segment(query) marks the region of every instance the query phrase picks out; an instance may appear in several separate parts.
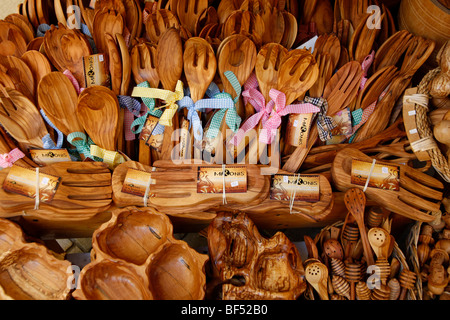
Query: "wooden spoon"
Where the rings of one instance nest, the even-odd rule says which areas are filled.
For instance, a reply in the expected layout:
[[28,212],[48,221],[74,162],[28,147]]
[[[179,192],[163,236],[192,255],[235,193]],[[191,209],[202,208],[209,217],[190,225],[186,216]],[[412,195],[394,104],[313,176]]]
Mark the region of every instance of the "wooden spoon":
[[319,55],[323,53],[329,53],[331,60],[331,68],[334,72],[339,61],[341,50],[341,44],[339,39],[336,35],[332,34],[323,34],[318,37],[314,47],[314,50],[313,54],[317,61]]
[[207,89],[214,78],[217,68],[217,61],[212,47],[207,41],[199,37],[192,37],[185,43],[183,56],[184,66],[184,71],[191,95],[192,100],[195,102],[203,98]]
[[147,39],[153,43],[157,44],[162,34],[167,30],[171,28],[179,29],[180,25],[176,15],[172,11],[165,9],[159,9],[149,15],[147,20],[145,24],[146,34]]
[[406,30],[400,30],[388,38],[380,47],[376,52],[375,57],[373,63],[373,67],[374,71],[378,71],[383,68],[387,66],[396,65],[400,60],[402,56],[409,46],[411,40],[413,39],[414,35],[410,33]]
[[21,60],[25,62],[33,74],[34,82],[36,90],[39,83],[44,76],[52,72],[52,66],[50,62],[46,56],[38,51],[34,50],[31,50],[26,52],[21,56]]
[[143,82],[148,81],[152,88],[158,88],[160,81],[157,71],[156,67],[157,63],[156,56],[156,45],[146,42],[140,42],[133,46],[130,53],[131,63],[131,68],[135,82],[139,84]]
[[191,34],[195,34],[195,25],[198,19],[205,9],[207,9],[209,1],[207,0],[178,0],[177,5],[177,15],[181,23]]
[[351,188],[346,191],[344,198],[345,204],[347,208],[350,213],[355,219],[359,229],[364,252],[364,256],[366,260],[368,266],[373,265],[375,263],[368,238],[367,231],[365,225],[364,218],[364,214],[366,199],[364,192],[358,188]]
[[33,75],[30,69],[24,61],[17,57],[13,56],[0,56],[0,67],[10,78],[14,84],[15,88],[22,93],[29,99],[33,102],[35,101],[35,85]]
[[321,52],[315,56],[317,62],[319,66],[319,73],[317,81],[314,84],[309,90],[309,95],[312,97],[322,97],[325,86],[328,82],[332,76],[333,72],[332,63],[332,59],[329,53],[325,52]]
[[391,240],[391,235],[385,229],[378,227],[373,227],[368,232],[368,238],[373,251],[377,257],[377,259],[385,259],[389,258],[389,251]]
[[114,35],[118,33],[123,34],[125,26],[124,18],[120,13],[114,10],[109,10],[106,6],[100,10],[96,11],[93,22],[93,38],[97,48],[98,53],[107,53],[107,49],[106,40],[104,35],[106,31],[112,35]]
[[305,271],[305,277],[308,282],[317,292],[322,300],[329,300],[327,285],[328,285],[328,269],[323,263],[319,262],[311,262],[306,266]]
[[12,13],[5,17],[5,21],[13,24],[19,28],[22,32],[23,33],[26,44],[27,44],[32,40],[35,38],[35,32],[33,27],[26,17],[20,14],[16,13]]
[[37,93],[37,98],[39,106],[54,125],[66,136],[74,132],[84,132],[84,129],[77,118],[76,111],[78,96],[74,87],[68,78],[62,72],[51,72],[42,78],[38,86]]
[[[183,51],[182,44],[179,32],[173,27],[164,32],[159,40],[156,52],[157,68],[157,72],[164,89],[174,91],[178,80],[180,80],[183,69]],[[170,55],[166,54],[170,51]]]
[[288,50],[280,44],[272,43],[268,43],[261,48],[258,53],[256,60],[255,69],[255,73],[261,93],[262,93],[267,103],[271,99],[269,93],[272,88],[277,88],[279,84],[277,84],[281,63],[288,52]]
[[119,95],[121,90],[122,78],[122,61],[119,49],[114,36],[106,32],[104,35],[107,50],[106,52],[108,57],[111,86],[112,91],[117,95]]
[[111,151],[116,151],[117,141],[117,128],[119,116],[119,103],[115,94],[108,88],[101,86],[93,86],[84,90],[79,96],[76,111],[77,116],[80,122],[91,139],[101,148]]
[[[238,80],[241,87],[248,79],[255,66],[257,53],[255,44],[246,36],[240,34],[236,34],[228,37],[223,40],[224,44],[218,50],[217,57],[219,75],[222,81],[225,91],[235,98],[236,94],[231,84],[225,76],[225,71],[232,71]],[[244,108],[239,101],[236,105],[237,114],[245,118]]]
[[277,82],[277,88],[286,95],[286,106],[292,103],[297,99],[302,99],[307,91],[308,91],[317,80],[319,73],[319,67],[314,57],[308,50],[302,49],[294,49],[287,54],[282,61]]
[[258,48],[262,43],[262,39],[264,32],[265,28],[263,18],[259,15],[255,15],[249,11],[245,11],[237,10],[232,12],[225,22],[222,31],[224,39],[232,35],[237,34],[241,34],[246,36],[252,40]]
[[[354,60],[345,65],[334,74],[325,86],[323,97],[327,99],[328,105],[327,115],[332,116],[350,104],[357,95],[363,72],[360,64]],[[291,172],[297,172],[305,159],[311,148],[315,143],[318,137],[318,131],[317,126],[313,126],[308,139],[308,144],[307,148],[297,147],[283,166],[283,170]]]

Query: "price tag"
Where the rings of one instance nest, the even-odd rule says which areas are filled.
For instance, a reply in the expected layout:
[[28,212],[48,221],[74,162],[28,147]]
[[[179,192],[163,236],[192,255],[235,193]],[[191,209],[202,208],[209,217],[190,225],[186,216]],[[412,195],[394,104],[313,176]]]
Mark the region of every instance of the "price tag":
[[[17,165],[13,165],[10,170],[3,184],[3,189],[8,192],[19,194],[35,200],[36,196],[37,177],[36,171],[31,169],[22,167]],[[61,178],[40,172],[39,175],[39,201],[45,203],[49,203],[53,200],[59,185]]]
[[[378,162],[374,166],[368,185],[368,187],[372,187],[387,190],[400,191],[399,180],[399,167],[394,165]],[[354,159],[352,162],[351,175],[351,183],[353,184],[365,186],[367,180],[369,176],[370,170],[372,166],[372,162],[358,160]]]
[[281,175],[277,174],[272,176],[272,180],[270,192],[270,199],[273,200],[290,201],[294,196],[294,201],[316,202],[320,200],[320,177],[317,175]]
[[54,149],[50,150],[40,149],[30,149],[29,151],[32,159],[35,163],[41,166],[46,166],[54,163],[72,161],[68,152],[67,149]]
[[225,193],[247,193],[247,172],[245,166],[227,166],[224,171],[221,166],[212,166],[210,167],[198,167],[197,182],[197,193],[223,193],[223,188],[225,184]]
[[[150,189],[151,191],[151,184],[155,184],[155,180],[151,180],[151,173],[146,171],[129,168],[126,175],[121,192],[141,197],[145,196],[147,189],[150,183]],[[155,196],[150,192],[148,194],[148,198]]]

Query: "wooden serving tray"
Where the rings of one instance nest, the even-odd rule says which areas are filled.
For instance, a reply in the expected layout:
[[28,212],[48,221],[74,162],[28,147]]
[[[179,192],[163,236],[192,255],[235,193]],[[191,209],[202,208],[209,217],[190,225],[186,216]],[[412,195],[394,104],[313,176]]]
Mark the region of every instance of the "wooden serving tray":
[[[147,205],[167,214],[184,214],[205,211],[223,204],[222,193],[213,194],[197,193],[197,174],[198,166],[213,166],[210,164],[202,163],[202,165],[160,160],[155,162],[153,168],[133,161],[128,161],[120,165],[114,170],[112,178],[113,190],[113,200],[116,205],[120,207],[131,206],[144,206],[143,197],[135,196],[122,192],[123,183],[125,179],[128,169],[132,168],[148,172],[152,172],[152,179],[156,180],[150,187],[150,193],[155,195],[149,198]],[[247,193],[230,193],[226,194],[226,200],[228,204],[256,204],[261,202],[267,197],[269,189],[268,176],[264,176],[260,174],[260,168],[255,165],[244,165],[247,169]]]

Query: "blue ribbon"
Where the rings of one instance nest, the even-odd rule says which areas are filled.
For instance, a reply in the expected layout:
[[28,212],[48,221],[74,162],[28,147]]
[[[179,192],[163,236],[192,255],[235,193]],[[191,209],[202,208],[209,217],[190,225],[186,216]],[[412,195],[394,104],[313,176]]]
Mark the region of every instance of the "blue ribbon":
[[63,138],[64,140],[63,134],[50,120],[46,115],[43,109],[40,110],[41,115],[43,118],[49,125],[51,127],[57,132],[58,138],[56,145],[55,144],[53,140],[51,139],[50,134],[45,135],[42,139],[44,149],[59,149],[62,147],[63,143]]

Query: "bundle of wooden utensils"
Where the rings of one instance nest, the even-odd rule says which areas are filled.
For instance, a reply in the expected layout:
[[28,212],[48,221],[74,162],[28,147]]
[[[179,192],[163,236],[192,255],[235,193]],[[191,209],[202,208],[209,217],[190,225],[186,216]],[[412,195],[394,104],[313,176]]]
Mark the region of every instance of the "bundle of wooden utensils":
[[[152,289],[152,263],[160,258],[158,253],[171,249],[192,269],[188,297],[204,299],[204,255],[196,255],[172,238],[172,225],[188,231],[210,230],[220,240],[230,216],[266,229],[286,229],[329,226],[314,240],[306,236],[309,258],[291,271],[303,289],[293,288],[291,294],[267,293],[260,297],[297,299],[305,289],[298,273],[304,273],[309,289],[304,293],[313,299],[415,299],[414,278],[391,231],[391,221],[432,223],[448,197],[447,186],[450,181],[449,146],[450,41],[442,43],[398,27],[395,8],[377,0],[307,0],[301,1],[245,0],[26,0],[11,14],[0,21],[0,218],[31,216],[61,222],[86,222],[105,213],[116,212],[111,223],[95,234],[97,261],[81,274],[87,283],[103,272],[119,273],[131,271],[140,298],[169,297],[169,289]],[[138,263],[125,257],[117,266],[107,239],[122,227],[121,219],[148,214],[170,224],[165,233],[166,244],[159,244]],[[86,291],[76,290],[78,299],[121,298],[114,289],[101,294],[86,284]],[[430,270],[432,265],[448,266],[448,252],[421,262],[430,266],[428,279],[437,278],[443,269]],[[224,293],[224,297],[258,297],[258,285],[245,292]],[[290,241],[276,238],[267,241],[266,246]],[[144,277],[145,289],[137,284]]]

